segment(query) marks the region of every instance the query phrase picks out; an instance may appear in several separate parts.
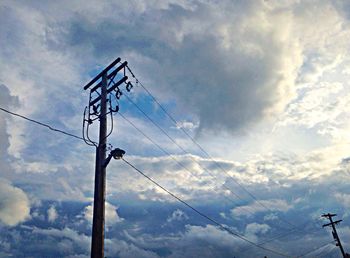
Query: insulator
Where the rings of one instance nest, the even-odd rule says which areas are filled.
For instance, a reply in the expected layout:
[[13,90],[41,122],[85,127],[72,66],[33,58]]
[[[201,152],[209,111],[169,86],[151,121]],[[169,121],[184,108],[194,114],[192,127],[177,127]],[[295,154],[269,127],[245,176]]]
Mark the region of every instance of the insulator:
[[122,95],[122,92],[118,89],[117,88],[115,95],[118,100],[119,100]]
[[99,110],[98,109],[100,106],[100,104],[96,105],[97,106],[93,105],[92,107],[93,111],[93,115],[98,115],[99,114]]
[[129,93],[130,91],[133,87],[132,83],[129,81],[126,86],[126,89]]
[[113,109],[114,108],[110,108],[110,111],[113,112],[118,112],[119,110],[119,106],[118,105]]

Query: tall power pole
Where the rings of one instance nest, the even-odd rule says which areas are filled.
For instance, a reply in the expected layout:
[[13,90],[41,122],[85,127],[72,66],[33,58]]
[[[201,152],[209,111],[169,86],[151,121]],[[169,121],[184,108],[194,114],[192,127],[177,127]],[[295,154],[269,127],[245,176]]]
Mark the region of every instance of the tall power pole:
[[[107,136],[107,115],[111,113],[111,119],[113,119],[112,114],[119,111],[118,101],[123,92],[118,87],[125,82],[127,91],[129,91],[132,86],[130,82],[126,83],[128,78],[125,74],[125,67],[127,66],[127,62],[122,63],[118,67],[114,67],[120,62],[121,58],[118,58],[108,66],[88,83],[84,86],[84,90],[91,88],[90,91],[89,105],[85,108],[84,117],[83,136],[86,143],[96,147],[95,176],[94,198],[92,232],[91,255],[92,258],[104,258],[104,236],[105,214],[106,179],[106,167],[112,156],[116,159],[125,153],[125,152],[119,149],[112,150],[110,155],[106,159],[107,143],[107,138],[110,133]],[[99,139],[98,143],[91,140],[89,134],[89,128],[95,120],[99,120]],[[113,81],[118,78],[118,72],[124,70],[124,75],[118,82]],[[114,95],[115,101],[111,100]],[[106,109],[109,104],[109,110]]]
[[107,129],[106,108],[107,76],[105,72],[102,74],[101,89],[100,114],[99,143],[96,149],[95,176],[94,200],[93,211],[92,238],[91,253],[91,257],[104,257],[104,229],[105,207],[105,197],[106,175],[106,168],[102,164],[106,157],[106,143]]
[[327,213],[329,214],[323,214],[322,217],[327,218],[330,220],[330,223],[324,224],[323,227],[331,226],[332,228],[332,233],[333,237],[336,242],[336,246],[340,246],[339,247],[344,258],[348,257],[347,256],[347,254],[345,254],[345,252],[343,248],[339,237],[337,233],[335,225],[336,225],[342,221],[342,220],[333,221],[332,217],[337,216],[337,214],[333,214]]

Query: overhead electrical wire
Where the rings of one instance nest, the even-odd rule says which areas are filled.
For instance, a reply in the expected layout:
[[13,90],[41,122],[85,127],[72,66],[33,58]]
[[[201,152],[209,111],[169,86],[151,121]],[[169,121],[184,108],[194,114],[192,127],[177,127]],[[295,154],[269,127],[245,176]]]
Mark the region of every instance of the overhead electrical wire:
[[[205,168],[187,151],[172,138],[167,132],[150,117],[142,108],[129,97],[126,95],[127,100],[137,108],[151,123],[155,126],[171,141],[181,150],[186,154],[204,171],[211,176],[211,177],[216,178],[216,176],[212,174],[209,170]],[[222,187],[229,191],[229,192],[240,200],[245,201],[242,197],[237,194],[224,184],[223,183]],[[294,228],[298,228],[297,227],[288,221],[280,218],[278,219],[288,224]],[[266,210],[268,210],[272,212],[272,210],[265,205],[262,206],[264,206]],[[240,208],[246,210],[247,210],[246,207],[248,206],[244,206]],[[235,180],[232,176],[228,174],[233,180]],[[252,211],[248,213],[252,214]],[[256,199],[255,197],[256,201],[259,201]],[[235,183],[239,184],[238,182]]]
[[[171,154],[158,144],[150,137],[146,134],[140,129],[129,119],[125,117],[122,113],[118,112],[119,115],[135,129],[147,139],[160,150],[166,155],[170,157],[173,160],[181,167],[191,174],[192,176],[197,178],[198,179],[202,179],[197,175],[195,174],[189,169],[180,162],[178,160],[175,156]],[[224,198],[230,202],[235,202],[234,200],[225,195],[223,195]],[[248,212],[249,214],[254,215],[251,211],[244,207],[241,207],[241,209]],[[228,188],[226,189],[230,191],[230,189]]]
[[[183,127],[178,127],[207,157],[216,164],[217,167],[221,169],[227,176],[241,188],[258,204],[262,207],[272,212],[272,210],[258,199],[257,197],[248,190],[241,184],[223,168],[221,164],[214,159]],[[148,89],[143,84],[133,73],[129,66],[125,66],[136,81],[137,84],[141,86],[148,95],[158,106],[164,113],[173,123],[177,128],[179,123],[177,121],[166,109]],[[138,108],[150,121],[164,133],[165,133],[168,138],[172,138],[157,124],[135,103],[129,98],[127,99]],[[282,217],[278,217],[279,220],[284,222],[294,228],[300,228],[295,225]],[[169,139],[176,145],[177,145],[180,149],[186,153],[189,153],[176,143],[173,139]],[[237,197],[242,200],[242,198],[237,196],[232,190],[228,188],[224,185],[224,187]],[[206,171],[210,176],[216,177],[207,171]],[[196,160],[195,162],[200,166],[201,166]]]
[[[170,157],[173,160],[181,167],[191,174],[193,176],[199,179],[200,179],[198,175],[193,174],[190,170],[176,159],[176,158],[157,143],[149,136],[136,126],[134,122],[133,122],[121,113],[119,111],[118,114],[136,130],[141,134],[160,150],[166,155]],[[258,243],[258,245],[262,245],[269,242],[282,238],[295,232],[298,231],[300,232],[305,230],[305,229],[304,225],[300,227],[296,227],[287,232],[273,237],[274,238],[267,239],[262,242]],[[246,209],[244,205],[241,209],[247,211],[249,214],[254,215],[254,213],[248,209]],[[228,197],[224,195],[222,196],[230,202],[234,202],[235,201]],[[323,228],[317,228],[317,230],[321,230]]]
[[332,251],[338,247],[334,245],[335,246],[333,246],[328,250],[320,251],[322,252],[317,255],[319,257],[324,257],[329,258],[329,254],[332,252],[334,252]]
[[[13,112],[6,109],[0,107],[0,110],[7,113],[21,118],[36,124],[47,128],[50,130],[81,140],[85,141],[85,139],[76,135],[69,133],[59,129],[57,129],[49,125],[38,121],[19,114]],[[151,138],[146,135],[139,129],[129,120],[124,116],[121,113],[120,115],[136,129],[140,132],[149,140],[164,152],[165,151],[166,154],[171,156],[170,153],[169,153],[162,148],[161,146],[154,142]],[[185,167],[180,163],[179,162],[180,166],[181,166],[188,171],[193,175],[195,175]],[[226,198],[227,198],[227,196],[223,196]],[[248,211],[249,210],[246,210],[250,213],[252,213]]]
[[233,231],[229,228],[218,222],[214,219],[202,212],[171,192],[151,178],[124,158],[122,158],[123,161],[132,168],[140,174],[146,178],[154,184],[163,190],[177,200],[189,208],[202,217],[206,219],[214,224],[223,230],[236,237],[258,248],[278,255],[284,257],[291,257],[291,256],[272,249],[266,247],[260,246],[254,242],[237,233]]
[[[179,127],[182,132],[213,162],[234,182],[239,186],[258,204],[262,207],[269,211],[274,212],[263,203],[233,177],[222,167],[220,163],[215,160],[183,127]],[[160,108],[173,123],[177,128],[179,123],[177,121],[166,109],[157,99],[143,84],[135,75],[128,65],[126,67],[132,76],[136,80],[136,84],[141,86],[144,90],[149,96]],[[172,139],[168,133],[157,124],[135,103],[128,97],[128,100],[137,107],[138,110],[142,113],[160,130],[176,145],[183,151],[186,153],[189,153],[181,147],[176,141]],[[298,227],[289,221],[283,218],[278,217],[279,220],[293,227],[291,228],[297,228],[300,232],[300,227]],[[230,189],[223,185],[231,193],[237,197],[242,200],[242,198],[240,197]],[[207,173],[213,177],[216,177],[208,171],[204,169]],[[203,168],[195,159],[194,161],[202,168]],[[315,221],[309,221],[313,223]]]
[[[38,121],[19,114],[13,112],[6,109],[0,107],[0,111],[1,110],[7,113],[21,118],[41,126],[43,126],[55,132],[56,132],[81,140],[85,141],[86,140],[82,137],[77,136],[73,134],[65,132],[65,131],[58,129],[55,128],[47,124]],[[176,160],[172,155],[159,145],[155,142],[138,128],[137,129],[136,125],[119,112],[120,116],[129,123],[137,130],[142,134],[150,141],[154,144],[160,149],[167,155]],[[192,175],[196,177],[196,175],[194,174],[188,169],[183,165],[177,161],[178,164]]]
[[[186,154],[204,171],[211,176],[211,177],[216,178],[210,171],[205,168],[187,151],[172,138],[166,131],[153,120],[150,116],[145,113],[141,107],[130,98],[127,95],[126,97],[145,117],[155,126],[171,141],[182,151]],[[239,199],[243,201],[245,200],[240,196],[234,192],[229,188],[225,185],[223,183],[222,187],[223,187],[227,190],[233,195],[237,197]]]
[[0,110],[7,113],[21,118],[31,122],[37,124],[41,126],[43,126],[52,131],[67,135],[68,136],[84,141],[85,140],[81,137],[70,133],[68,133],[62,130],[58,129],[55,128],[49,125],[35,120],[27,117],[10,111],[4,108],[0,107]]
[[[216,164],[217,167],[221,170],[236,184],[244,191],[258,204],[266,210],[273,211],[263,203],[253,194],[248,190],[231,175],[213,158],[211,156],[191,135],[187,133],[188,132],[181,127],[180,128],[186,136],[187,135],[192,142],[212,161]],[[163,106],[154,96],[142,83],[138,78],[137,79],[131,69],[127,65],[127,68],[131,74],[137,81],[137,82],[147,93],[174,124],[177,127],[179,123],[176,120]],[[174,140],[170,137],[168,133],[156,123],[133,101],[128,97],[126,98],[148,119],[157,127],[177,146],[186,153],[189,153]],[[282,218],[278,219],[282,221],[291,226],[295,228],[296,226],[292,223]],[[233,193],[233,192],[230,188],[230,192]],[[238,198],[242,200],[239,196]],[[233,194],[238,196],[235,193]]]
[[[265,247],[259,246],[257,244],[250,240],[244,237],[239,234],[234,232],[220,223],[205,214],[181,199],[159,184],[140,170],[123,158],[124,162],[125,162],[134,169],[153,183],[165,191],[170,195],[194,211],[201,216],[205,218],[221,228],[232,235],[233,235],[241,239],[246,242],[251,244],[259,248],[284,257],[291,257],[289,256],[274,250]],[[0,110],[7,113],[21,118],[44,127],[49,128],[47,129],[69,136],[83,141],[85,140],[81,137],[75,135],[53,127],[49,125],[35,120],[19,114],[10,111],[6,109],[0,107]]]
[[[247,239],[239,234],[234,232],[220,223],[206,215],[186,202],[169,191],[163,187],[154,180],[145,174],[130,163],[124,159],[124,161],[142,175],[162,189],[179,201],[203,217],[210,221],[232,235],[233,235],[253,245],[258,248],[286,257],[291,257],[274,250],[261,246],[261,245],[265,243],[255,243],[248,239]],[[0,107],[0,110],[9,114],[23,119],[44,127],[52,131],[56,132],[84,141],[83,138],[73,134],[64,131],[53,127],[47,124],[19,114],[8,110],[4,108]],[[160,147],[165,151],[162,147],[157,144],[150,138],[141,131],[140,132],[153,143]],[[119,113],[124,119],[128,121],[123,115]],[[273,239],[278,239],[278,235],[277,237]],[[141,130],[136,128],[134,129]]]
[[[309,222],[305,223],[304,224],[304,225],[299,228],[295,228],[291,230],[288,232],[277,235],[269,239],[265,240],[262,241],[257,243],[257,245],[261,246],[267,243],[272,242],[278,240],[282,238],[284,238],[292,234],[297,232],[301,232],[306,231],[305,227],[308,223]],[[309,234],[312,233],[322,230],[324,229],[320,226],[320,227],[315,228],[307,231]],[[240,250],[240,253],[242,253],[250,249],[247,248],[245,249]]]
[[[320,246],[316,248],[314,248],[301,255],[297,256],[297,258],[305,257],[306,256],[312,253],[317,251],[322,248],[330,244],[334,243],[334,241],[330,241],[332,242],[328,242],[324,244],[323,244]],[[335,248],[331,249],[332,250]]]

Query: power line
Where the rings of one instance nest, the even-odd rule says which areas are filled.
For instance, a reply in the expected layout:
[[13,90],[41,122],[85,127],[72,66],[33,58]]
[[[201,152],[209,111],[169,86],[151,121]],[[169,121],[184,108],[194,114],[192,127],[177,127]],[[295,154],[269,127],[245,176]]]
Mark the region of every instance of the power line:
[[[122,113],[118,112],[118,114],[136,130],[141,134],[160,150],[172,159],[181,167],[191,174],[192,176],[197,178],[200,179],[197,175],[193,174],[190,170],[181,163],[171,154],[158,144],[138,127],[129,119],[125,117]],[[296,227],[290,231],[286,233],[280,234],[269,239],[267,239],[262,242],[258,243],[258,245],[263,245],[269,242],[282,238],[291,234],[297,231],[298,232],[299,231],[300,232],[305,230],[306,229],[302,226],[303,227],[297,228]],[[244,206],[240,208],[246,211],[251,214],[253,215],[255,214],[248,209],[247,210]],[[228,197],[224,195],[222,196],[230,202],[234,202],[235,201]],[[317,228],[316,230],[321,230],[321,228]],[[247,249],[243,249],[244,252]]]
[[[261,206],[267,210],[273,211],[263,203],[257,198],[224,169],[214,158],[212,158],[210,154],[185,130],[181,126],[180,128],[182,131],[209,159],[215,163],[217,167],[221,169],[232,181],[242,189],[254,200]],[[137,82],[148,94],[161,109],[170,119],[177,127],[178,123],[174,117],[170,114],[152,94],[135,76],[132,72],[130,68],[127,66],[128,69],[131,74],[137,81]],[[188,153],[184,148],[177,143],[172,137],[151,118],[133,101],[128,97],[126,98],[149,120],[160,130],[178,147],[184,152]],[[282,218],[278,219],[282,221],[294,228],[297,226]],[[227,189],[238,198],[244,200],[236,194],[230,189]],[[214,177],[216,177],[207,171],[205,171],[209,174]],[[194,160],[200,167],[201,165]]]
[[59,129],[57,129],[49,125],[38,121],[27,117],[10,111],[1,107],[0,106],[0,110],[7,113],[21,118],[31,122],[47,128],[52,131],[56,132],[72,137],[80,140],[84,140],[83,138],[78,136],[64,131]]
[[[7,113],[21,118],[31,122],[47,128],[53,131],[61,133],[65,135],[73,137],[77,139],[85,141],[86,140],[82,137],[77,136],[55,128],[49,125],[35,120],[19,114],[13,112],[0,107],[0,111],[1,110]],[[168,152],[154,141],[141,130],[132,122],[123,115],[122,114],[118,112],[121,117],[129,123],[138,131],[151,142],[161,150],[167,155],[177,162],[177,164],[178,164],[187,171],[193,176],[199,178],[194,174],[187,168],[179,162]],[[232,200],[230,199],[230,201],[234,201]],[[227,198],[226,196],[223,197]]]
[[257,245],[257,244],[241,235],[237,233],[236,233],[229,228],[218,222],[212,218],[197,209],[171,192],[144,173],[139,169],[125,159],[123,157],[122,160],[140,174],[146,178],[154,184],[163,190],[177,200],[195,212],[199,215],[213,223],[223,230],[234,236],[235,236],[244,241],[256,247],[266,251],[285,257],[290,257],[290,256],[279,252],[272,249]]
[[[141,107],[130,98],[127,95],[126,97],[142,114],[155,126],[171,141],[182,151],[186,154],[202,169],[213,178],[216,178],[212,173],[201,165],[198,161],[193,158],[191,154],[187,151],[172,138],[166,131],[153,120],[150,116],[145,113]],[[229,188],[225,185],[221,185],[228,191],[239,199],[243,201],[245,200]]]
[[[18,117],[36,124],[44,127],[52,131],[56,132],[84,141],[84,138],[78,136],[53,127],[49,125],[25,116],[8,110],[1,107],[0,106],[0,110],[14,116]],[[183,168],[187,171],[193,176],[194,176],[198,178],[199,177],[194,174],[187,168],[179,162],[172,155],[159,145],[155,142],[148,136],[144,133],[132,122],[123,115],[122,114],[118,112],[121,117],[129,123],[145,137],[155,145],[167,155],[173,159],[175,161]],[[229,198],[226,196],[224,196],[225,199]],[[247,210],[248,212],[252,214],[253,213]],[[279,237],[277,235],[277,237],[273,239],[273,240]],[[265,243],[259,243],[259,245],[263,244]],[[234,200],[230,199],[228,200],[232,201]]]
[[[172,159],[180,166],[190,173],[192,176],[197,178],[200,179],[199,176],[196,175],[186,167],[182,164],[171,154],[158,144],[151,138],[135,125],[131,120],[127,119],[124,115],[119,112],[117,113],[134,128],[147,139],[159,149],[164,153],[170,157]],[[223,196],[224,198],[230,200],[228,201],[233,202],[235,201],[228,197],[224,195]],[[254,214],[247,209],[243,207],[242,208],[242,209],[253,215]],[[231,192],[231,190],[224,185],[222,186]],[[238,196],[237,196],[238,198],[240,197]]]
[[320,251],[322,252],[318,254],[318,257],[325,257],[329,258],[328,254],[329,255],[332,251],[333,253],[333,250],[337,248],[335,245],[333,246],[328,250]]
[[[190,208],[203,217],[207,219],[215,224],[227,232],[263,250],[269,251],[274,253],[286,257],[290,257],[278,252],[271,249],[259,246],[264,243],[257,244],[234,232],[220,223],[209,217],[178,197],[163,187],[131,164],[124,159],[123,160],[137,171],[166,192],[179,201]],[[44,127],[52,131],[60,133],[80,140],[84,140],[83,138],[78,136],[53,127],[49,125],[27,117],[0,107],[0,110],[9,114],[23,119]],[[154,144],[158,147],[164,151],[169,154],[169,153],[156,143],[139,129],[129,120],[119,113],[123,118],[131,124],[141,133]],[[181,163],[178,164],[185,168]],[[173,155],[168,155],[171,156]]]
[[[267,243],[272,242],[279,239],[286,237],[292,234],[293,233],[306,231],[305,226],[309,223],[305,223],[302,227],[298,228],[295,228],[286,233],[283,233],[275,236],[271,238],[258,243],[256,244],[260,246],[261,246]],[[314,233],[314,232],[322,230],[322,228],[321,227],[317,227],[312,230],[308,230],[308,233]],[[248,250],[247,248],[245,249],[240,250],[240,253],[242,253]]]
[[[19,117],[23,119],[31,122],[49,129],[50,130],[78,139],[84,141],[84,138],[78,136],[55,128],[47,124],[38,121],[8,110],[0,107],[0,110],[9,114],[15,116]],[[159,145],[155,142],[148,136],[144,133],[132,122],[123,115],[119,113],[120,116],[129,123],[137,130],[167,155],[171,157],[173,159],[182,167],[186,170],[192,175],[196,177],[198,177],[194,174],[188,169],[183,165],[176,160],[172,155]],[[227,195],[223,197],[227,198]],[[229,199],[232,201],[234,200]]]
[[[31,122],[49,129],[49,130],[63,134],[80,140],[84,140],[83,138],[78,136],[53,127],[47,124],[38,121],[8,110],[1,107],[0,106],[0,110],[14,116],[19,117],[23,119]],[[119,114],[120,116],[128,122],[137,130],[142,134],[149,140],[166,154],[176,161],[179,165],[188,171],[191,175],[196,176],[190,171],[175,159],[172,155],[159,145],[155,142],[148,136],[144,133],[133,123],[120,113]],[[262,243],[256,244],[252,242],[252,244],[253,244],[258,247],[258,246],[271,241],[283,236],[278,236],[274,238]],[[227,228],[223,227],[219,222],[221,228],[225,229],[227,232]],[[158,186],[162,188],[161,186],[157,184]],[[288,234],[292,233],[293,232],[289,232]],[[171,195],[174,197],[172,193]],[[218,222],[214,223],[217,224]],[[261,248],[265,249],[264,247]],[[209,220],[211,220],[210,217]]]
[[299,258],[309,255],[309,254],[318,250],[330,244],[334,243],[334,241],[333,241],[326,243],[322,245],[307,252],[301,255],[297,256],[297,258]]

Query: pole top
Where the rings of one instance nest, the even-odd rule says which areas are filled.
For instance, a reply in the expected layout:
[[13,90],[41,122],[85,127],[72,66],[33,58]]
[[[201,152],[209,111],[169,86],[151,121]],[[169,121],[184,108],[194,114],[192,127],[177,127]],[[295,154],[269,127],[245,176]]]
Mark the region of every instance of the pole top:
[[106,73],[114,66],[119,62],[121,61],[121,58],[117,57],[119,58],[116,59],[102,71],[96,76],[88,83],[84,86],[84,90],[86,90],[92,85],[100,78],[102,77],[102,75]]
[[324,214],[320,217],[332,217],[337,216],[337,214],[333,214],[329,213],[328,214]]

